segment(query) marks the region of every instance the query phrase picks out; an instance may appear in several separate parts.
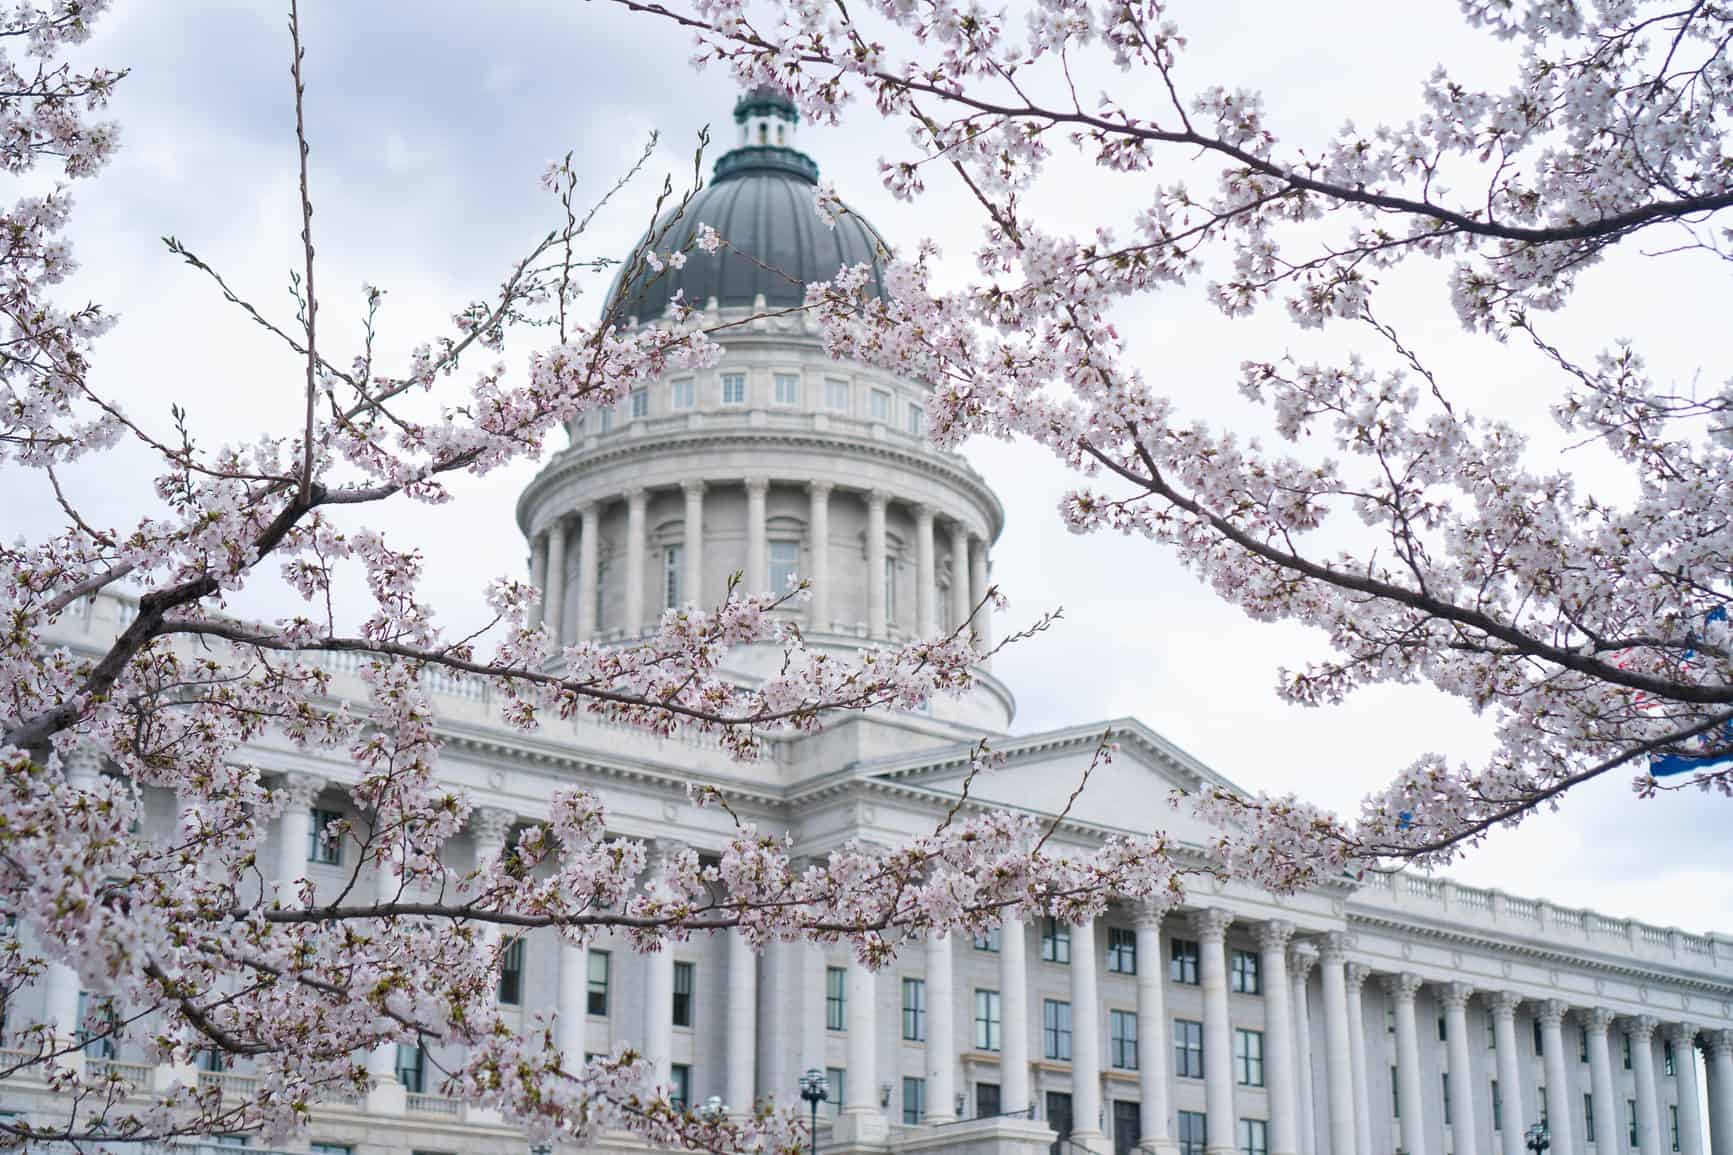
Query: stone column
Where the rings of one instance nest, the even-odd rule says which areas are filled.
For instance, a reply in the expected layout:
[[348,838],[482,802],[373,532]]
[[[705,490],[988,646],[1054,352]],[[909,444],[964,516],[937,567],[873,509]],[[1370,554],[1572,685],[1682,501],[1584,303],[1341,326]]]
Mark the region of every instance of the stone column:
[[948,1122],[956,1118],[955,1105],[957,1050],[955,1043],[955,1019],[952,944],[951,935],[929,930],[924,940],[926,1012],[927,1111],[925,1120],[930,1123]]
[[808,531],[810,556],[807,575],[810,581],[811,594],[809,627],[825,634],[833,630],[831,593],[829,581],[829,501],[832,488],[831,482],[809,482],[810,505]]
[[[664,941],[660,949],[642,956],[645,966],[644,1041],[643,1052],[652,1072],[652,1081],[657,1087],[671,1085],[672,1049],[672,1013],[674,982],[673,943]],[[679,847],[670,841],[656,840],[652,850],[648,891],[654,895],[666,891],[663,880]]]
[[564,606],[566,539],[564,518],[555,518],[546,531],[547,543],[547,558],[542,600],[542,621],[556,651],[564,642]]
[[[387,1042],[376,1047],[369,1053],[367,1063],[370,1085],[365,1102],[368,1115],[401,1115],[407,1110],[407,1091],[396,1075],[396,1042]],[[389,862],[375,872],[374,884],[376,900],[382,903],[396,901],[401,888],[401,875],[396,865]]]
[[701,480],[688,480],[681,485],[684,494],[682,600],[701,607],[705,605],[702,585],[703,563],[703,500],[705,485]]
[[1515,1013],[1523,999],[1512,992],[1494,992],[1489,997],[1494,1029],[1497,1075],[1500,1087],[1502,1155],[1525,1155],[1524,1131],[1527,1126],[1515,1027]]
[[847,1036],[846,1049],[846,1095],[842,1114],[850,1116],[871,1116],[879,1113],[878,1095],[876,1007],[876,975],[857,959],[850,959],[847,972],[846,1005]]
[[640,487],[626,492],[627,510],[624,633],[629,638],[642,634],[645,627],[645,571],[647,540],[647,492]]
[[951,548],[951,588],[953,629],[961,629],[968,620],[972,604],[970,600],[970,576],[968,538],[967,529],[960,523],[953,521],[950,534]]
[[[1346,964],[1347,936],[1338,931],[1325,935],[1321,949],[1320,973],[1326,1033],[1326,1076],[1328,1081],[1330,1144],[1331,1155],[1356,1155],[1356,1132],[1345,968]],[[1419,1155],[1418,1148],[1410,1148],[1414,1155]]]
[[1266,1009],[1264,1050],[1269,1107],[1269,1149],[1272,1155],[1297,1155],[1297,1086],[1294,1056],[1291,993],[1286,963],[1288,946],[1294,930],[1292,923],[1277,920],[1264,922],[1258,929],[1258,942]]
[[1094,922],[1092,918],[1072,927],[1070,972],[1073,1040],[1072,1051],[1073,1142],[1091,1151],[1105,1150],[1105,1136],[1102,1126],[1101,1055],[1100,1027],[1101,1013],[1097,968],[1100,964],[1094,934]]
[[[988,544],[984,539],[976,538],[973,542],[970,572],[970,595],[972,604],[980,604],[985,596],[988,586]],[[992,649],[991,609],[983,605],[974,622],[974,634],[977,645],[984,652]],[[1210,1147],[1217,1146],[1212,1140]]]
[[[471,813],[469,821],[474,848],[474,857],[477,865],[499,857],[504,851],[508,834],[517,816],[508,811],[491,807],[477,807]],[[479,924],[480,940],[483,949],[491,951],[501,938],[501,926],[488,920]]]
[[1707,1034],[1708,1086],[1711,1144],[1713,1155],[1728,1155],[1733,1152],[1733,1030],[1718,1030]]
[[922,638],[931,638],[938,633],[934,530],[934,513],[931,506],[923,503],[916,506],[916,550],[917,554],[916,577],[917,629]]
[[1696,1076],[1696,1045],[1697,1025],[1689,1022],[1679,1022],[1668,1026],[1666,1037],[1673,1044],[1678,1104],[1680,1155],[1703,1155],[1701,1138],[1703,1126]]
[[1006,918],[1001,928],[1000,956],[1001,1030],[1000,1082],[1001,1086],[1001,1110],[1008,1114],[1028,1110],[1032,1104],[1029,1071],[1029,1024],[1028,1020],[1027,943],[1025,928],[1022,922]]
[[579,642],[592,640],[597,632],[598,585],[600,573],[599,538],[600,506],[592,501],[580,508],[579,570],[578,579],[577,632],[576,637]]
[[1597,1150],[1614,1151],[1619,1150],[1618,1101],[1610,1056],[1608,1030],[1615,1018],[1608,1010],[1597,1008],[1579,1012],[1584,1029],[1587,1034],[1593,1116]]
[[767,479],[760,477],[746,478],[745,489],[747,500],[747,551],[746,580],[748,592],[782,594],[785,590],[770,588],[768,573],[767,500],[769,484]]
[[1177,1150],[1170,1132],[1168,1096],[1168,1060],[1171,1036],[1165,1011],[1165,960],[1160,939],[1161,909],[1149,904],[1139,904],[1136,917],[1137,1000],[1139,1080],[1141,1094],[1140,1125],[1142,1143],[1161,1155],[1173,1155]]
[[1317,1149],[1316,1134],[1314,1081],[1307,978],[1319,958],[1314,948],[1304,945],[1290,948],[1289,967],[1291,979],[1295,1037],[1294,1042],[1298,1092],[1300,1097],[1298,1116],[1300,1135],[1299,1149],[1302,1155],[1314,1155]]
[[1661,1155],[1662,1147],[1661,1111],[1655,1076],[1652,1041],[1658,1022],[1654,1017],[1644,1015],[1625,1021],[1631,1040],[1638,1122],[1638,1151],[1643,1155]]
[[1466,1007],[1474,989],[1466,984],[1457,982],[1445,985],[1441,990],[1445,1012],[1449,1073],[1449,1103],[1452,1131],[1452,1155],[1477,1155],[1477,1140],[1473,1091],[1474,1084],[1469,1047]]
[[586,1050],[586,1031],[588,996],[588,947],[561,940],[558,949],[557,1028],[556,1040],[566,1071],[576,1071],[582,1063]]
[[1363,989],[1372,972],[1363,964],[1349,963],[1345,968],[1349,1025],[1350,1064],[1355,1105],[1356,1149],[1364,1155],[1373,1153],[1371,1123]]
[[[728,935],[728,986],[725,1101],[735,1114],[750,1116],[753,1112],[756,1100],[755,1069],[757,1050],[757,955],[744,933],[736,931]],[[670,1011],[671,1015],[672,988],[670,984]]]
[[284,808],[279,821],[277,853],[276,879],[280,889],[280,901],[286,905],[299,905],[296,889],[297,883],[305,876],[312,833],[311,806],[326,785],[325,779],[296,771],[282,775],[277,790],[285,797]]
[[1225,934],[1234,917],[1230,912],[1213,908],[1194,912],[1190,920],[1191,931],[1199,943],[1199,971],[1203,1009],[1204,1074],[1207,1118],[1218,1121],[1207,1129],[1206,1155],[1233,1155],[1236,1136],[1234,1122],[1236,1118],[1231,1023],[1228,1000]]
[[1400,1124],[1401,1144],[1407,1155],[1426,1155],[1425,1100],[1420,1067],[1419,1043],[1414,999],[1423,982],[1410,972],[1385,977],[1386,992],[1394,1002],[1398,1076],[1401,1113]]
[[543,621],[543,606],[546,600],[546,569],[548,557],[548,544],[546,532],[533,535],[531,542],[530,573],[530,583],[538,592],[540,600],[530,611],[529,620],[532,627],[540,626]]
[[1577,1106],[1571,1102],[1565,1051],[1561,1026],[1563,1018],[1569,1008],[1562,1001],[1554,999],[1541,1003],[1538,1014],[1542,1032],[1543,1064],[1547,1079],[1546,1100],[1549,1129],[1555,1150],[1565,1152],[1576,1151],[1573,1138]]
[[887,497],[883,492],[875,490],[867,495],[868,514],[866,547],[868,575],[868,635],[874,639],[884,639],[887,635],[885,570],[886,566],[886,511]]

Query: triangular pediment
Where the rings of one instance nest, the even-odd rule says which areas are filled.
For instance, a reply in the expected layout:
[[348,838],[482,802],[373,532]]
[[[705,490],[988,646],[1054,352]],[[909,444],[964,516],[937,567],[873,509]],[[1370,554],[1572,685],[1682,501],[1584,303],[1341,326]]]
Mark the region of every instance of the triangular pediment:
[[[992,742],[990,746],[1003,755],[1001,762],[976,774],[967,787],[970,798],[982,804],[1003,806],[1039,814],[1058,815],[1069,805],[1068,820],[1085,826],[1141,834],[1158,830],[1193,846],[1209,839],[1210,831],[1185,807],[1170,804],[1175,789],[1193,793],[1208,786],[1232,784],[1137,721],[1124,719]],[[970,768],[966,747],[944,758],[882,770],[873,776],[952,798],[961,792]],[[1117,747],[1108,759],[1088,769],[1104,733]],[[1089,779],[1080,794],[1072,800],[1087,771]]]

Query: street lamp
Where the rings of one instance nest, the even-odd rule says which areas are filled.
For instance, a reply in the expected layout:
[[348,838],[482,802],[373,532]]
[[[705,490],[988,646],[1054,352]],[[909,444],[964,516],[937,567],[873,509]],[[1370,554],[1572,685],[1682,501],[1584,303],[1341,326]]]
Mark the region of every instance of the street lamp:
[[714,1124],[729,1113],[729,1109],[720,1096],[712,1095],[696,1108],[694,1112],[700,1120],[707,1123]]
[[802,1074],[799,1080],[799,1096],[810,1105],[811,1115],[811,1137],[812,1155],[817,1155],[817,1120],[819,1104],[828,1100],[828,1081],[824,1071],[819,1068],[811,1068]]
[[1549,1130],[1545,1124],[1537,1123],[1527,1129],[1524,1136],[1527,1149],[1538,1154],[1547,1151],[1550,1146]]

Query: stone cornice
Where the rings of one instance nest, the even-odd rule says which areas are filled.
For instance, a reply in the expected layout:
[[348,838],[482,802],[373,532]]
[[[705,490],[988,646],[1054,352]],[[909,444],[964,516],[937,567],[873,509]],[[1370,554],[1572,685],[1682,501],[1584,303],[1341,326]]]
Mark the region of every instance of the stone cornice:
[[515,507],[517,524],[527,536],[532,529],[528,516],[547,491],[570,478],[597,468],[677,451],[701,453],[774,444],[792,448],[849,454],[863,459],[884,461],[951,485],[973,499],[988,518],[989,539],[996,540],[1004,526],[1004,510],[996,495],[974,469],[959,459],[953,463],[933,452],[922,452],[896,444],[864,438],[841,431],[822,432],[811,429],[737,426],[659,432],[635,438],[620,430],[609,434],[593,449],[571,447],[558,453],[522,491]]
[[1365,927],[1475,950],[1493,957],[1517,957],[1544,964],[1617,976],[1649,984],[1664,984],[1673,989],[1691,991],[1725,1000],[1733,999],[1733,982],[1717,981],[1692,972],[1673,969],[1660,964],[1616,961],[1610,956],[1573,953],[1565,949],[1494,936],[1470,927],[1441,925],[1433,921],[1396,919],[1379,912],[1356,910],[1350,905],[1344,914],[1350,927]]

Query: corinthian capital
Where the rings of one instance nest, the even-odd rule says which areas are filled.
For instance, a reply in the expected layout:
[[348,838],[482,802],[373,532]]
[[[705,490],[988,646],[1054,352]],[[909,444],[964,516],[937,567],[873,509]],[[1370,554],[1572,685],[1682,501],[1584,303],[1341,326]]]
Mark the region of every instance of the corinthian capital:
[[1208,942],[1221,943],[1225,938],[1225,934],[1234,917],[1232,913],[1218,908],[1207,908],[1192,912],[1189,920],[1191,929],[1200,942]]
[[1424,982],[1420,977],[1408,972],[1384,976],[1383,982],[1387,994],[1398,1003],[1412,1003]]
[[1293,924],[1283,920],[1270,920],[1259,925],[1256,932],[1257,942],[1262,951],[1284,951],[1295,933]]

